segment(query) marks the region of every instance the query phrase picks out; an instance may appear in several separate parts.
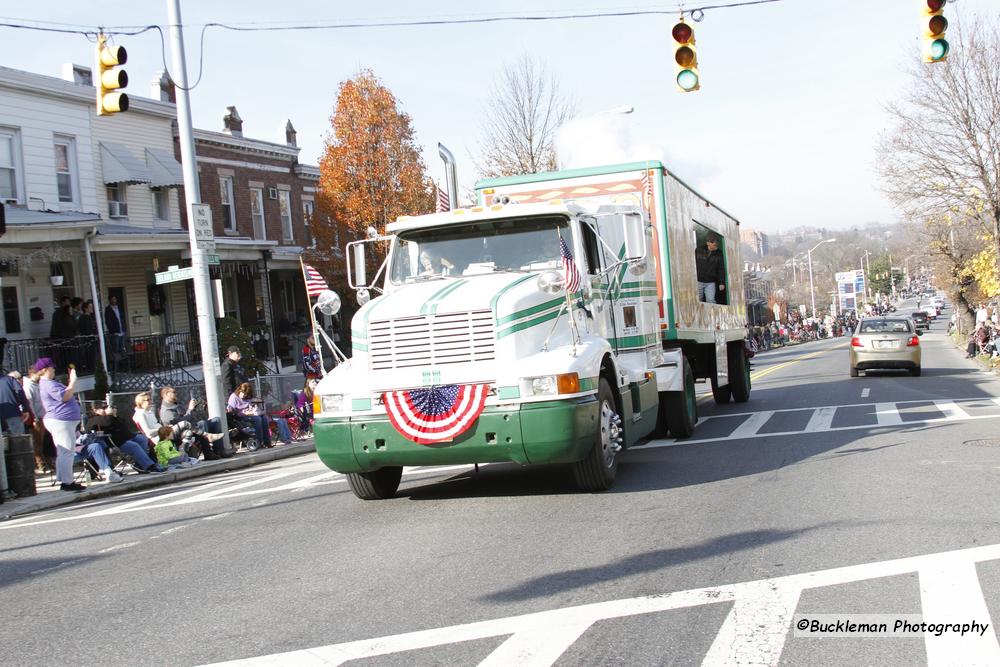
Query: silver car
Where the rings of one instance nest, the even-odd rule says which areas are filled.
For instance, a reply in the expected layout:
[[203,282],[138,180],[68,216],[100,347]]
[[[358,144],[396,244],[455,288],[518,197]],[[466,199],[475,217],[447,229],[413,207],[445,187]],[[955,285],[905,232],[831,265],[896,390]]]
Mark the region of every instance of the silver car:
[[905,318],[891,318],[880,317],[861,319],[854,333],[849,350],[850,358],[850,377],[858,377],[859,372],[871,369],[907,369],[913,377],[921,375],[921,354],[920,337],[922,332],[917,329],[912,320]]

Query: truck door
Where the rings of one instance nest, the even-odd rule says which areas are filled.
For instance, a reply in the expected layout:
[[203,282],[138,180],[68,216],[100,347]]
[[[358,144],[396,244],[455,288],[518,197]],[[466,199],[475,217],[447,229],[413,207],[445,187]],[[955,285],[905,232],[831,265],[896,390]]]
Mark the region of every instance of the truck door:
[[586,265],[586,281],[591,287],[591,297],[587,309],[587,314],[592,323],[593,331],[612,342],[613,347],[617,337],[613,313],[613,303],[609,297],[610,287],[609,277],[604,271],[610,264],[606,250],[592,227],[593,219],[582,219],[580,224],[582,247]]

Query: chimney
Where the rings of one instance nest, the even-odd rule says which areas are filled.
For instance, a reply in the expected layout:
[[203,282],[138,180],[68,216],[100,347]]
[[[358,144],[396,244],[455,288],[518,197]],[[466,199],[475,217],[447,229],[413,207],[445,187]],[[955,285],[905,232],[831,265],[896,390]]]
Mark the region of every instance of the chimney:
[[151,97],[152,99],[176,104],[176,91],[174,83],[168,74],[166,70],[162,70],[159,74],[151,83]]
[[78,85],[87,86],[94,86],[93,81],[91,68],[81,65],[69,63],[64,63],[62,67],[62,78],[67,81],[71,82]]
[[243,135],[242,126],[243,122],[239,115],[235,106],[228,106],[227,109],[228,113],[223,118],[224,127],[223,132],[235,137],[242,137]]
[[297,133],[289,119],[286,123],[284,130],[285,134],[286,143],[288,146],[297,147],[296,137]]

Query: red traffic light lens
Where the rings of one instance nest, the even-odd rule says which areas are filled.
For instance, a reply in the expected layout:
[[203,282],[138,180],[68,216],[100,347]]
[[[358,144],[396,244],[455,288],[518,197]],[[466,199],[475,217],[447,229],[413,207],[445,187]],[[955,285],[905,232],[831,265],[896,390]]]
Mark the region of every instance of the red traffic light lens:
[[936,15],[931,17],[928,23],[928,30],[932,36],[937,37],[943,34],[948,29],[948,20],[942,15]]
[[681,22],[673,26],[672,33],[673,39],[678,42],[684,44],[689,43],[693,36],[693,31],[691,27],[685,23]]
[[926,0],[927,6],[930,11],[935,12],[940,11],[945,4],[946,4],[946,0]]

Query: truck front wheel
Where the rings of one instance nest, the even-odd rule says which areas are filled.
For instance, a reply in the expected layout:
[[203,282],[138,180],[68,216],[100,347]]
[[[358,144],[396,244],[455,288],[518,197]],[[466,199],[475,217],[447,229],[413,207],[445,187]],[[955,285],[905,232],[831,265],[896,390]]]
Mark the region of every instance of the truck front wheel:
[[350,473],[346,475],[350,488],[357,498],[364,500],[388,499],[394,497],[399,487],[402,471],[402,466],[390,466],[381,468],[375,471],[363,473]]
[[613,392],[607,380],[602,377],[599,381],[598,394],[598,426],[595,433],[594,444],[587,456],[573,465],[573,472],[577,485],[581,490],[589,492],[606,491],[613,486],[617,472],[618,462],[617,456],[622,446],[624,435],[621,419],[617,412]]

